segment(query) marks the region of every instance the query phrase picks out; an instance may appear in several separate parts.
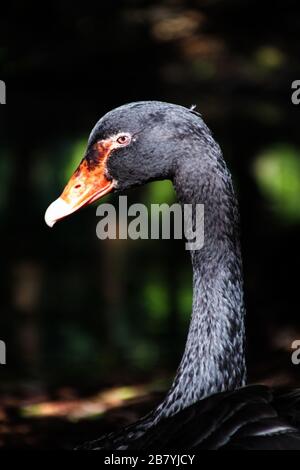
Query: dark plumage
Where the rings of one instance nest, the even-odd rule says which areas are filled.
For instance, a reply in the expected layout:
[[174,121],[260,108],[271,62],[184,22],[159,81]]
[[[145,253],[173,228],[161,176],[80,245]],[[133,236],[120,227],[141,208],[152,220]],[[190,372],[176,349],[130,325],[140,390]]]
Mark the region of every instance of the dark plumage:
[[172,179],[180,203],[204,204],[205,230],[204,247],[191,253],[193,272],[193,311],[185,350],[174,381],[164,401],[149,415],[119,432],[105,436],[82,447],[88,449],[150,449],[154,450],[175,449],[218,449],[222,448],[241,449],[300,449],[300,390],[287,394],[277,394],[263,386],[245,386],[246,378],[243,286],[239,234],[239,214],[230,174],[223,159],[221,151],[199,114],[181,106],[158,102],[140,102],[123,106],[108,113],[98,122],[90,135],[86,157],[87,162],[95,158],[95,145],[121,132],[129,133],[132,137],[130,144],[113,150],[106,163],[105,174],[108,181],[113,181],[116,190],[122,190],[154,180]]
[[144,450],[158,452],[168,450],[192,449],[197,450],[217,450],[221,449],[234,450],[300,450],[300,392],[281,393],[277,396],[272,390],[264,386],[255,385],[228,392],[222,392],[203,399],[178,413],[168,418],[161,419],[156,425],[144,427],[145,419],[118,432],[85,444],[82,449],[111,449]]

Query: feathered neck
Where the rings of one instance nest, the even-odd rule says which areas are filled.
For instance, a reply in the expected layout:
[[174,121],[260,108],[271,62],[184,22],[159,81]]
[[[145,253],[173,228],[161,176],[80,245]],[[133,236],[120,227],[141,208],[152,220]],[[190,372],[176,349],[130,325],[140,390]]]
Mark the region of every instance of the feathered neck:
[[173,181],[179,201],[183,204],[204,204],[204,245],[202,249],[191,252],[193,272],[193,310],[185,350],[174,381],[165,399],[155,412],[156,419],[171,415],[203,398],[212,394],[241,387],[245,384],[246,377],[245,354],[244,310],[242,269],[239,236],[239,214],[230,174],[224,162],[220,148],[212,139],[201,141],[193,154],[181,159],[176,169]]

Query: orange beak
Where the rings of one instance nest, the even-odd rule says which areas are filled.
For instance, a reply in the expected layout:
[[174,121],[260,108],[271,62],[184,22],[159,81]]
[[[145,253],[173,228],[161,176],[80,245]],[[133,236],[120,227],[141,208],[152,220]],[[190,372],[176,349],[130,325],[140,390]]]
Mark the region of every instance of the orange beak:
[[45,216],[45,221],[48,226],[52,227],[59,220],[69,215],[83,207],[92,203],[113,190],[114,186],[114,181],[109,181],[105,176],[106,161],[110,154],[112,147],[112,143],[108,141],[102,141],[95,144],[89,155],[83,159],[79,166],[72,176],[60,197],[51,204],[46,211]]

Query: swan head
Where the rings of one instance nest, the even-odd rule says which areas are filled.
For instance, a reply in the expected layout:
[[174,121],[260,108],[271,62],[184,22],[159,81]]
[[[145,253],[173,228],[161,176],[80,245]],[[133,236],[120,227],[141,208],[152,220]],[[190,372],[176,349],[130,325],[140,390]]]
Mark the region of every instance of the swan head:
[[64,189],[60,197],[49,206],[45,214],[45,220],[48,226],[52,227],[57,221],[94,202],[107,194],[116,190],[121,191],[155,180],[172,179],[178,160],[189,154],[193,146],[193,139],[199,137],[199,130],[206,127],[200,117],[188,108],[172,104],[153,101],[126,104],[109,112],[98,121],[90,134],[85,155]]

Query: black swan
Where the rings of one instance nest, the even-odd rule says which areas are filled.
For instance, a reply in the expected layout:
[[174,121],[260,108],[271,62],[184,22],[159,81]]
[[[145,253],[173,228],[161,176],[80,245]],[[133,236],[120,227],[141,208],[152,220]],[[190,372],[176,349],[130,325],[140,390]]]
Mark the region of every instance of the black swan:
[[230,174],[218,145],[198,113],[191,109],[169,103],[145,101],[122,106],[111,111],[99,120],[90,135],[86,154],[60,197],[50,205],[45,214],[46,223],[51,227],[56,222],[111,191],[120,191],[155,180],[172,179],[180,203],[203,203],[205,208],[205,241],[202,250],[191,251],[193,271],[193,311],[185,350],[174,381],[165,399],[155,410],[137,422],[117,432],[83,445],[82,449],[151,449],[156,451],[167,449],[300,449],[300,390],[280,392],[262,385],[246,385],[245,343],[243,287],[238,227],[239,214]]

